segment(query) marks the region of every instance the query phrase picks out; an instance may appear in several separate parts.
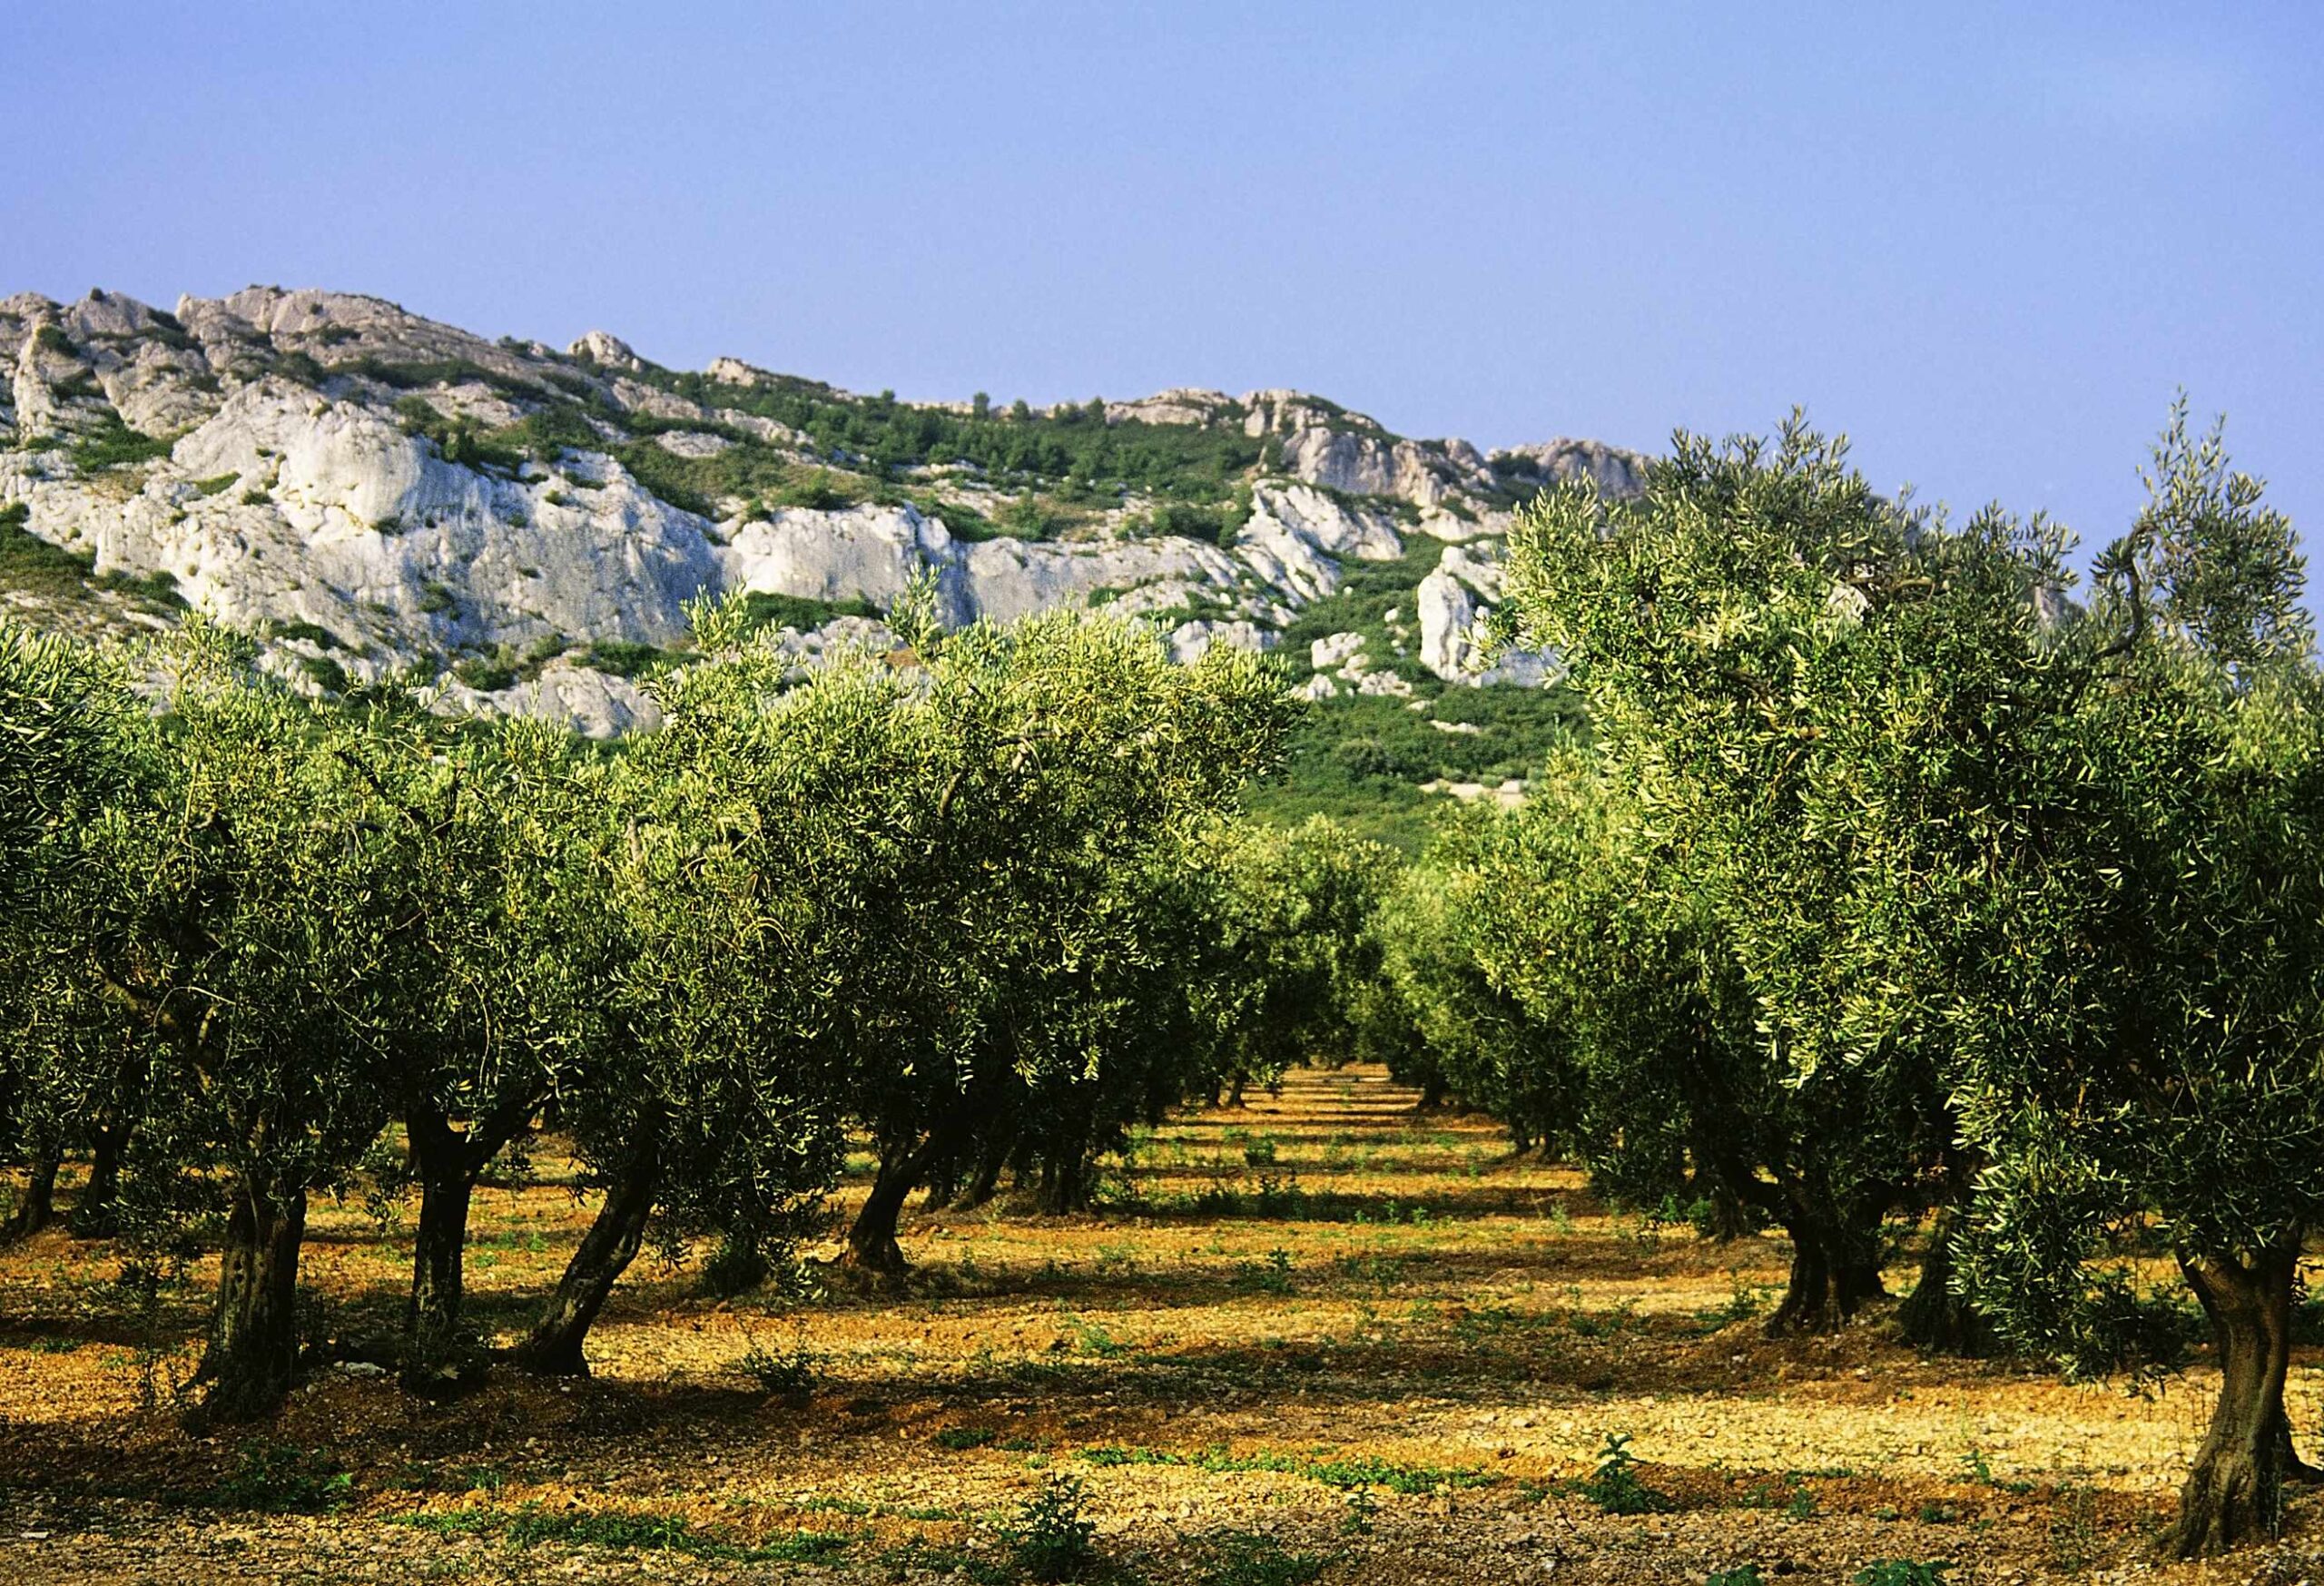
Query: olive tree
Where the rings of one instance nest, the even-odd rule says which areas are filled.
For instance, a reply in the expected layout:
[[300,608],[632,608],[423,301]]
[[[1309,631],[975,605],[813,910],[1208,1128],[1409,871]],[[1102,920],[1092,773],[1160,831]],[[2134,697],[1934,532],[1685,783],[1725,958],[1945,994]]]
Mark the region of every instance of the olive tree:
[[69,953],[59,951],[60,933],[77,915],[75,898],[90,878],[75,854],[79,832],[94,811],[132,785],[137,772],[128,736],[138,714],[118,667],[81,645],[0,620],[0,1020],[10,1033],[0,1051],[0,1100],[6,1133],[0,1150],[25,1162],[28,1181],[0,1236],[12,1238],[35,1231],[50,1220],[59,1158],[66,1146],[94,1131],[100,1148],[97,1196],[83,1195],[84,1212],[103,1197],[105,1170],[117,1162],[119,1108],[107,1107],[128,1071],[123,1033],[74,973]]
[[379,904],[412,923],[389,942],[392,1004],[382,1030],[394,1110],[404,1125],[407,1168],[419,1191],[411,1288],[398,1353],[406,1384],[421,1388],[458,1379],[481,1361],[480,1346],[463,1324],[464,1255],[473,1189],[490,1164],[526,1137],[554,1098],[589,1078],[609,1038],[615,962],[598,852],[590,845],[604,780],[586,749],[558,727],[527,722],[450,731],[415,713],[382,713],[350,755],[374,786],[389,838],[404,855]]
[[1283,828],[1249,821],[1219,825],[1210,832],[1196,862],[1210,878],[1210,967],[1200,983],[1199,996],[1208,1029],[1208,1089],[1226,1088],[1237,1098],[1247,1083],[1272,1084],[1291,1066],[1318,1060],[1338,1063],[1357,1055],[1366,1038],[1369,1002],[1384,982],[1384,945],[1377,928],[1378,913],[1402,866],[1393,850],[1354,836],[1329,818],[1316,816],[1295,827]]
[[1207,970],[1207,892],[1189,843],[1167,842],[1101,878],[1078,924],[1074,950],[1048,962],[1029,956],[1009,973],[1005,1018],[990,1026],[996,1048],[982,1069],[995,1091],[977,1103],[975,1138],[931,1171],[931,1203],[973,1206],[991,1196],[1003,1166],[1012,1167],[1045,1213],[1084,1210],[1096,1197],[1099,1157],[1127,1147],[1133,1126],[1157,1124],[1196,1084],[1208,1042],[1200,1004]]
[[2180,412],[2158,449],[2152,503],[2105,556],[2086,612],[2065,605],[2061,533],[1987,509],[1960,527],[1873,497],[1834,445],[1794,426],[1774,448],[1684,441],[1637,507],[1606,508],[1578,491],[1548,501],[1518,535],[1517,605],[1591,679],[1612,765],[1728,938],[1764,1029],[1806,1091],[1841,1075],[1894,1076],[1898,1098],[1920,1095],[1926,1072],[1953,1116],[1945,1183],[1974,1182],[1958,1283],[2018,1344],[2049,1348],[2083,1371],[2157,1360],[2155,1332],[2125,1270],[2140,1240],[2162,1240],[2210,1318],[2223,1389],[2182,1496],[2173,1546],[2199,1554],[2269,1525],[2292,1453],[2280,1393],[2299,1240],[2317,1217],[2324,1101],[2311,1058],[2324,1026],[2317,843],[2318,690],[2292,530],[2227,463],[2218,437],[2191,440]]
[[779,649],[746,640],[736,609],[697,614],[706,659],[653,682],[666,715],[663,729],[634,739],[568,808],[568,848],[558,882],[587,961],[603,966],[603,1017],[558,1084],[553,1103],[601,1206],[516,1357],[534,1371],[582,1374],[586,1336],[620,1279],[657,1225],[665,1246],[712,1233],[752,1249],[790,1230],[837,1177],[843,1120],[840,1037],[869,965],[884,949],[878,915],[866,911],[853,842],[879,840],[876,778],[865,756],[901,685],[883,663],[846,658],[802,684]]
[[1606,503],[1585,486],[1555,491],[1523,516],[1512,539],[1512,604],[1531,638],[1559,649],[1589,702],[1609,793],[1624,813],[1644,907],[1675,909],[1704,960],[1732,977],[1748,1034],[1702,1048],[1721,1057],[1697,1074],[1696,1099],[1709,1109],[1689,1128],[1687,1151],[1704,1165],[1738,1151],[1719,1178],[1739,1202],[1783,1226],[1795,1242],[1793,1281],[1776,1324],[1831,1327],[1880,1292],[1881,1226],[1891,1213],[1920,1211],[1958,1180],[1945,1169],[1956,1134],[1940,1069],[1945,1041],[1931,1020],[1890,1020],[1876,1042],[1849,1044],[1844,1024],[1876,962],[1846,948],[1881,829],[1864,810],[1887,785],[1868,778],[1863,739],[1887,717],[1865,702],[1895,698],[1908,719],[1971,703],[1985,665],[1960,670],[1981,645],[2029,645],[2056,548],[2042,531],[1984,514],[1959,531],[1872,492],[1846,465],[1845,448],[1793,422],[1774,446],[1679,437],[1636,502]]
[[[1985,862],[1974,931],[1958,932],[1965,981],[1945,1010],[1958,1039],[1957,1087],[1965,1130],[1990,1157],[1966,1253],[1973,1290],[2010,1335],[2082,1370],[2171,1363],[2136,1300],[2130,1253],[2149,1239],[2167,1247],[2207,1319],[2222,1383],[2169,1541],[2182,1556],[2211,1552],[2277,1524],[2281,1482],[2299,1473],[2282,1401],[2301,1241],[2324,1217],[2324,691],[2303,606],[2304,572],[2290,523],[2262,505],[2259,482],[2230,468],[2219,432],[2191,438],[2181,403],[2156,450],[2149,503],[2131,532],[2099,557],[2092,611],[2076,635],[2077,675],[2004,762],[1947,763],[1961,847]],[[1970,994],[1965,972],[1986,977],[1983,994]]]
[[[1090,1062],[1133,1028],[1140,997],[1079,998],[1076,977],[1138,960],[1137,915],[1123,885],[1198,822],[1229,806],[1247,776],[1271,763],[1289,713],[1277,679],[1256,657],[1219,646],[1190,667],[1176,665],[1149,627],[1101,616],[1060,612],[1001,627],[981,625],[921,645],[921,676],[890,714],[877,751],[884,818],[863,832],[872,845],[863,896],[891,945],[850,1014],[849,1068],[880,1161],[873,1185],[848,1235],[849,1260],[877,1271],[901,1265],[894,1231],[904,1198],[932,1170],[968,1147],[1019,1083],[1031,1089],[1095,1079]],[[1110,1032],[1088,1024],[1100,1010],[1117,1020]]]
[[1881,1100],[1859,1082],[1801,1089],[1755,1028],[1755,1010],[1718,921],[1668,874],[1636,809],[1590,754],[1575,752],[1551,760],[1520,811],[1476,813],[1441,836],[1432,872],[1442,916],[1454,923],[1460,959],[1438,973],[1433,999],[1451,1002],[1432,1021],[1475,1029],[1480,1010],[1493,1018],[1469,1077],[1478,1104],[1524,1125],[1585,1164],[1601,1194],[1632,1206],[1689,1205],[1718,1233],[1777,1223],[1794,1243],[1790,1281],[1768,1327],[1774,1332],[1836,1326],[1879,1290],[1880,1219],[1913,1160],[1855,1125]]
[[145,739],[153,768],[146,794],[105,807],[85,831],[90,857],[105,871],[105,896],[84,937],[91,969],[162,1047],[171,1151],[155,1163],[161,1173],[214,1167],[222,1179],[226,1211],[217,1297],[199,1378],[208,1384],[203,1414],[229,1419],[270,1410],[291,1384],[298,1358],[297,1277],[310,1194],[343,1182],[386,1123],[389,1100],[383,1039],[396,940],[416,923],[386,906],[402,855],[361,762],[359,727],[253,675],[227,637],[195,622],[166,658],[168,723]]
[[[1469,806],[1441,828],[1424,861],[1410,868],[1381,906],[1379,927],[1384,948],[1384,971],[1394,991],[1394,1014],[1410,1033],[1389,1056],[1402,1077],[1417,1059],[1427,1082],[1503,1123],[1517,1151],[1570,1144],[1581,1082],[1567,1031],[1540,1018],[1489,969],[1482,904],[1502,901],[1478,890],[1476,857],[1490,848],[1504,818],[1497,809]],[[1522,883],[1531,888],[1540,879],[1529,874]]]

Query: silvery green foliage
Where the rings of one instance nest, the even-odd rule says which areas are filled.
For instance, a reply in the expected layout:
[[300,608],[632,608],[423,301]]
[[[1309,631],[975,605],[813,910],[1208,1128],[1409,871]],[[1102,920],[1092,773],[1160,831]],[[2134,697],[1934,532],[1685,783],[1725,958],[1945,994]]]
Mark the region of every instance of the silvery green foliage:
[[[2040,630],[2036,594],[2053,582],[2054,535],[1987,513],[1959,528],[1875,495],[1846,464],[1845,448],[1793,422],[1773,444],[1679,437],[1636,503],[1606,503],[1584,486],[1553,493],[1522,517],[1513,536],[1510,593],[1528,638],[1560,652],[1589,701],[1603,775],[1638,875],[1637,904],[1686,931],[1709,986],[1732,984],[1754,1029],[1748,1041],[1698,1040],[1684,1064],[1705,1104],[1688,1145],[1699,1165],[1731,1150],[1728,1187],[1801,1231],[1838,1240],[1867,1280],[1881,1217],[1928,1196],[1955,1134],[1937,1067],[1943,1048],[1914,997],[1917,960],[1857,953],[1856,911],[1881,901],[1856,883],[1886,865],[1885,825],[1866,816],[1886,790],[1858,753],[1896,718],[1866,714],[1863,703],[1977,655],[1992,626],[2029,638]],[[1907,722],[1945,698],[1901,702]]]
[[710,612],[701,626],[714,653],[658,685],[668,725],[623,757],[629,821],[620,863],[625,911],[643,940],[657,944],[627,972],[630,996],[678,1013],[644,1039],[676,1052],[749,1045],[796,1077],[754,1084],[751,1094],[822,1097],[822,1118],[862,1119],[892,1168],[917,1176],[985,1129],[1024,1116],[1031,1095],[1091,1086],[1111,1063],[1135,1065],[1174,914],[1156,906],[1155,870],[1275,751],[1288,707],[1258,658],[1221,647],[1191,667],[1176,665],[1150,629],[1094,614],[1055,614],[946,634],[915,623],[910,649],[844,657],[803,679],[787,655]]
[[113,784],[126,770],[115,749],[114,737],[124,702],[115,665],[84,646],[0,619],[0,899],[20,901],[28,891],[42,845]]
[[1212,883],[1208,904],[1215,969],[1203,981],[1205,1021],[1211,1029],[1216,1072],[1203,1079],[1268,1083],[1301,1062],[1343,1060],[1362,1040],[1367,997],[1382,983],[1383,946],[1374,920],[1402,866],[1392,850],[1354,837],[1319,815],[1293,829],[1244,823],[1218,826],[1192,857]]
[[2183,1501],[2179,1545],[2202,1552],[2266,1522],[2287,1442],[2280,1396],[2291,1253],[2324,1208],[2324,1089],[2312,1058],[2324,1031],[2324,735],[2291,532],[2211,439],[2189,442],[2181,409],[2158,448],[2151,506],[2100,561],[2099,591],[2086,615],[2062,607],[2061,535],[1987,509],[1959,528],[1872,496],[1836,447],[1792,425],[1777,444],[1680,442],[1636,507],[1603,508],[1581,490],[1551,497],[1517,533],[1512,585],[1531,634],[1564,652],[1589,694],[1609,762],[1657,851],[1718,925],[1797,1095],[1840,1081],[1870,1087],[1857,1142],[1915,1148],[1908,1116],[1937,1100],[1951,1111],[1934,1144],[1957,1138],[1980,1167],[1962,1271],[2006,1335],[2085,1371],[2166,1364],[2175,1338],[2134,1292],[2126,1260],[2147,1239],[2173,1251],[2211,1315],[2231,1382]]

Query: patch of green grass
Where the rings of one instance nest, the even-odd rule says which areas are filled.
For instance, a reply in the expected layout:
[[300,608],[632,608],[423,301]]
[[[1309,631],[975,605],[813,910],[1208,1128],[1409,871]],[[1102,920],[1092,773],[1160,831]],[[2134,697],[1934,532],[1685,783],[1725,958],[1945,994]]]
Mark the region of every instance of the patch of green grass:
[[1278,1453],[1236,1455],[1217,1447],[1194,1455],[1139,1446],[1102,1445],[1078,1450],[1076,1458],[1098,1467],[1147,1465],[1193,1468],[1214,1473],[1264,1472],[1297,1475],[1338,1489],[1381,1487],[1404,1495],[1424,1495],[1495,1485],[1502,1478],[1492,1473],[1469,1468],[1403,1465],[1372,1456],[1316,1457]]
[[201,496],[206,497],[219,494],[239,482],[241,477],[238,473],[231,472],[192,482],[192,488]]
[[1238,491],[1236,499],[1223,504],[1206,507],[1179,502],[1167,502],[1155,508],[1143,526],[1147,532],[1191,538],[1221,547],[1230,545],[1252,512],[1248,491]]
[[589,645],[581,657],[582,664],[594,669],[626,678],[634,678],[661,668],[675,658],[671,653],[647,644],[614,640],[602,640]]
[[1117,1341],[1103,1326],[1069,1313],[1062,1318],[1064,1325],[1074,1333],[1077,1349],[1105,1359],[1120,1359],[1130,1354],[1129,1347]]
[[495,693],[513,686],[519,677],[516,664],[497,655],[469,655],[455,661],[452,670],[456,679],[468,687],[483,693]]
[[1224,1532],[1203,1540],[1199,1549],[1204,1561],[1198,1580],[1202,1586],[1309,1586],[1320,1577],[1329,1561],[1323,1555],[1287,1552],[1278,1542],[1262,1532],[1243,1531]]
[[769,1350],[753,1337],[741,1363],[743,1370],[770,1395],[793,1396],[810,1393],[823,1375],[822,1361],[800,1340],[787,1349]]
[[[711,456],[679,457],[649,438],[607,448],[641,487],[669,505],[702,517],[716,517],[723,501],[739,499],[745,503],[744,517],[763,516],[767,506],[835,509],[881,497],[881,488],[861,476],[803,466],[746,432],[728,429],[714,423],[669,425],[716,435],[730,443]],[[617,421],[635,431],[661,427],[631,413]]]
[[793,471],[784,483],[767,494],[768,505],[817,510],[834,510],[855,505],[866,497],[862,478],[819,468]]
[[169,455],[174,442],[133,430],[117,413],[108,413],[96,429],[75,438],[70,452],[76,472],[85,477],[115,468],[152,461]]
[[30,532],[28,506],[20,500],[0,507],[0,584],[32,594],[69,596],[86,590],[94,565],[94,557],[71,552]]
[[1269,1252],[1265,1262],[1244,1261],[1237,1264],[1234,1279],[1235,1286],[1246,1291],[1287,1295],[1295,1291],[1294,1276],[1295,1269],[1289,1251],[1278,1246]]
[[1850,1577],[1854,1586],[1946,1586],[1944,1573],[1953,1566],[1946,1561],[1889,1560],[1871,1562]]
[[269,637],[279,640],[300,640],[311,643],[325,650],[340,650],[346,647],[336,635],[320,625],[306,620],[269,625],[267,632]]
[[861,596],[837,601],[753,591],[744,596],[746,618],[753,631],[766,627],[787,627],[807,633],[840,617],[849,616],[877,620],[885,616],[878,607]]
[[407,1462],[399,1476],[389,1484],[403,1491],[445,1493],[462,1493],[478,1491],[496,1494],[505,1483],[505,1474],[496,1467],[478,1465],[451,1467],[440,1469],[421,1462]]
[[224,1507],[279,1513],[327,1513],[343,1508],[352,1496],[352,1477],[329,1453],[253,1439],[241,1445],[234,1470],[213,1488],[212,1500]]
[[443,1534],[499,1534],[516,1548],[550,1545],[671,1553],[717,1561],[829,1563],[845,1553],[856,1539],[844,1533],[803,1531],[748,1546],[701,1530],[684,1518],[626,1512],[552,1513],[529,1504],[514,1512],[473,1509],[398,1517],[399,1522]]
[[921,1539],[915,1538],[881,1553],[876,1561],[891,1580],[915,1579],[926,1575],[950,1577],[969,1582],[970,1586],[1009,1586],[1015,1577],[1004,1567],[963,1550],[931,1544]]
[[507,375],[465,359],[390,360],[369,354],[354,360],[332,364],[325,372],[328,376],[368,379],[393,389],[407,390],[462,384],[481,384],[511,399],[537,399],[547,394],[543,388],[527,379]]
[[1403,1279],[1412,1257],[1374,1252],[1363,1254],[1347,1254],[1335,1258],[1334,1266],[1343,1276],[1372,1286],[1384,1295]]

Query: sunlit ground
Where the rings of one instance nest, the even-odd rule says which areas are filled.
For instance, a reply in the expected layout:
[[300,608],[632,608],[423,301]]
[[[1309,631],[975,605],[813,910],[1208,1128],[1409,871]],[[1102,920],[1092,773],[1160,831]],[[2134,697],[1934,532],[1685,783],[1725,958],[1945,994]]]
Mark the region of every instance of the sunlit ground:
[[[155,1331],[121,1321],[105,1289],[118,1257],[55,1232],[0,1256],[0,1548],[18,1580],[400,1579],[1009,1579],[1024,1503],[1059,1472],[1078,1482],[1102,1571],[1151,1581],[1692,1581],[1737,1566],[1843,1581],[1876,1561],[1952,1561],[1954,1581],[2141,1568],[2210,1405],[2201,1370],[2154,1399],[2064,1385],[2030,1368],[1920,1358],[1878,1317],[1834,1339],[1768,1343],[1760,1334],[1787,1260],[1779,1237],[1719,1245],[1597,1207],[1571,1170],[1510,1157],[1488,1122],[1427,1115],[1376,1070],[1295,1074],[1279,1096],[1183,1118],[1143,1143],[1099,1215],[913,1214],[904,1237],[917,1272],[902,1292],[706,1297],[694,1251],[673,1266],[642,1257],[591,1340],[592,1382],[541,1384],[502,1373],[475,1394],[440,1405],[409,1400],[382,1380],[322,1373],[271,1425],[198,1442],[179,1431],[165,1401],[199,1335],[202,1292],[176,1295]],[[532,1184],[479,1193],[468,1276],[477,1315],[511,1338],[588,1219],[547,1152]],[[390,1323],[408,1278],[409,1236],[353,1203],[316,1208],[305,1272],[334,1331]],[[1584,1486],[1611,1437],[1627,1438],[1642,1512]],[[2324,1374],[2305,1359],[2293,1372],[2296,1424],[2323,1426]],[[2305,1558],[2307,1500],[2294,1499],[2285,1563]],[[2242,1580],[2266,1554],[2212,1567]]]

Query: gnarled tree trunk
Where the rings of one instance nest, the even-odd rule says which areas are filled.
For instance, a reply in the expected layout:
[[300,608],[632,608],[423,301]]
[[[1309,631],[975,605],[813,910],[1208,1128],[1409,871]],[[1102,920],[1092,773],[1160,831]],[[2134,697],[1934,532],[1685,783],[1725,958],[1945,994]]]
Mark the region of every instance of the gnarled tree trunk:
[[1062,1216],[1088,1209],[1094,1197],[1094,1185],[1090,1161],[1078,1140],[1054,1143],[1043,1156],[1038,1197],[1039,1208],[1046,1215]]
[[650,1129],[636,1151],[608,1186],[604,1204],[569,1262],[526,1342],[514,1353],[517,1363],[535,1373],[559,1375],[587,1375],[583,1345],[617,1279],[638,1253],[659,1185],[658,1139]]
[[1940,1207],[1931,1228],[1915,1286],[1898,1308],[1897,1317],[1905,1339],[1928,1352],[1962,1357],[1981,1357],[1996,1352],[2000,1343],[1990,1322],[1951,1287],[1955,1263],[1954,1245],[1958,1226],[1957,1214],[1950,1207]]
[[2181,1492],[2179,1517],[2165,1543],[2180,1558],[2207,1557],[2256,1536],[2273,1535],[2280,1521],[2281,1492],[2291,1441],[2284,1404],[2299,1244],[2294,1240],[2247,1258],[2226,1256],[2181,1257],[2181,1266],[2210,1321],[2221,1374],[2221,1391],[2207,1433]]
[[974,1176],[953,1203],[955,1209],[974,1209],[989,1203],[997,1192],[1000,1177],[1017,1143],[1015,1132],[1000,1132],[988,1141],[978,1159]]
[[27,1181],[24,1195],[5,1225],[0,1225],[0,1244],[26,1238],[48,1226],[54,1218],[54,1189],[60,1164],[60,1153],[51,1147],[39,1147],[27,1166]]
[[405,1315],[401,1375],[406,1387],[416,1392],[438,1386],[460,1375],[478,1353],[464,1330],[464,1253],[474,1187],[486,1166],[530,1122],[530,1106],[511,1103],[462,1131],[440,1109],[416,1107],[406,1111],[407,1138],[422,1191],[415,1235],[412,1284]]
[[934,1212],[949,1207],[960,1191],[960,1165],[957,1158],[950,1158],[932,1168],[928,1177],[921,1208],[924,1212]]
[[1868,1229],[1846,1220],[1797,1207],[1786,1209],[1783,1225],[1794,1242],[1794,1252],[1787,1290],[1766,1328],[1768,1336],[1837,1331],[1846,1325],[1865,1304],[1886,1294],[1879,1270],[1880,1244],[1877,1221]]
[[306,1188],[267,1184],[245,1176],[235,1183],[221,1258],[220,1280],[209,1341],[195,1380],[209,1384],[198,1414],[203,1422],[250,1420],[264,1416],[277,1408],[295,1381],[299,1345],[297,1308],[298,1269],[307,1207]]
[[897,1238],[899,1217],[909,1196],[926,1176],[931,1165],[950,1157],[964,1145],[973,1131],[969,1105],[965,1099],[956,1104],[949,1117],[915,1147],[884,1146],[872,1189],[850,1228],[842,1265],[890,1277],[909,1267]]
[[843,1264],[881,1275],[901,1274],[908,1266],[897,1237],[901,1210],[919,1178],[926,1156],[925,1149],[882,1156],[869,1194],[850,1227]]
[[473,1184],[465,1175],[423,1181],[420,1207],[416,1225],[412,1286],[406,1314],[403,1375],[407,1387],[418,1387],[451,1364],[459,1349],[464,1288],[464,1248]]
[[69,1224],[75,1237],[99,1238],[111,1236],[118,1228],[117,1199],[121,1167],[134,1122],[117,1109],[109,1109],[93,1134],[91,1173],[77,1200]]

